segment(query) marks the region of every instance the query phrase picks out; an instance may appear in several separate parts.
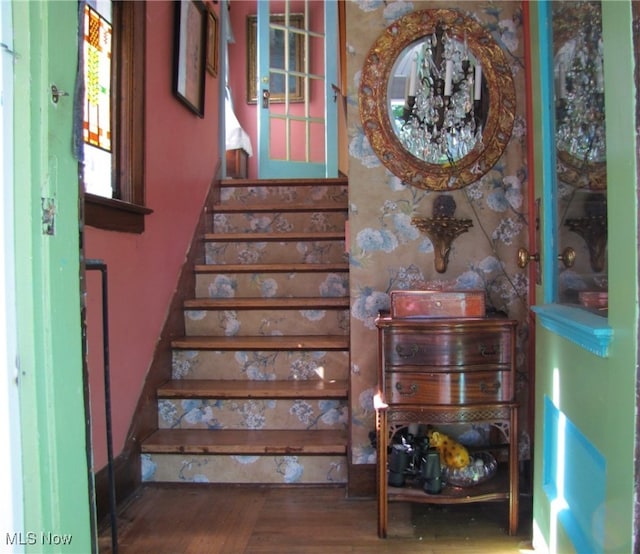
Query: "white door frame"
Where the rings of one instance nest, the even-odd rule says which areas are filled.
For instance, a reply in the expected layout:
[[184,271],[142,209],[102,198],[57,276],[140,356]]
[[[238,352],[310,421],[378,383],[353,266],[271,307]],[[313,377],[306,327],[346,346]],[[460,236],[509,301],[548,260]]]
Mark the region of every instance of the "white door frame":
[[[0,366],[0,442],[2,446],[2,458],[0,464],[0,489],[9,500],[0,504],[0,519],[5,527],[0,531],[10,534],[23,531],[23,482],[21,446],[17,356],[15,275],[13,162],[13,65],[15,57],[13,50],[12,2],[1,1],[0,6],[0,64],[1,78],[0,101],[0,155],[2,202],[2,217],[0,225],[0,350],[2,362]],[[23,546],[5,541],[3,546],[13,553],[24,552]]]

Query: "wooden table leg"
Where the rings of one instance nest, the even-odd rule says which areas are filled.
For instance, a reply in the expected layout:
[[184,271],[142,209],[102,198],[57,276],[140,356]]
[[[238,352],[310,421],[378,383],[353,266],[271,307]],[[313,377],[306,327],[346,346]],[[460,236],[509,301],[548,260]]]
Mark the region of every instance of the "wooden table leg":
[[376,411],[377,417],[377,485],[378,523],[378,536],[385,539],[387,535],[388,511],[387,488],[387,444],[388,440],[387,421],[387,414],[385,409],[381,409]]
[[509,462],[510,480],[509,489],[509,534],[514,536],[517,532],[519,515],[519,483],[518,440],[518,411],[517,406],[513,405],[510,411],[510,429]]

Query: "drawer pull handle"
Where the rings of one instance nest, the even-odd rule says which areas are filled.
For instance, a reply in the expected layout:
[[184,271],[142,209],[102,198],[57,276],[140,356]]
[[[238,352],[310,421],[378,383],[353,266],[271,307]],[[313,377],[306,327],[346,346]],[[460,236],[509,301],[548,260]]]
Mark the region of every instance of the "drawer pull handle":
[[399,357],[404,358],[409,358],[414,356],[418,351],[418,345],[414,344],[408,345],[397,344],[396,347],[396,351]]
[[480,352],[483,357],[488,357],[497,355],[499,351],[499,349],[498,345],[490,345],[488,346],[484,344],[480,344],[479,347]]
[[409,386],[409,390],[407,391],[403,390],[403,386],[401,382],[396,382],[395,387],[398,392],[401,396],[412,396],[416,394],[418,389],[417,384],[413,383]]
[[501,382],[497,381],[490,385],[488,385],[482,381],[480,384],[480,388],[481,392],[486,393],[497,393],[501,387]]

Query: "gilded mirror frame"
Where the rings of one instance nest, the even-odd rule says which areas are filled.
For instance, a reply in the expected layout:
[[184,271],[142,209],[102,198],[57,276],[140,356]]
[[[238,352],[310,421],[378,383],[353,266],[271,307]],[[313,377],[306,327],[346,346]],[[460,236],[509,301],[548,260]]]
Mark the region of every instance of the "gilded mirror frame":
[[[510,139],[515,119],[515,87],[511,70],[504,53],[492,36],[476,21],[456,10],[448,9],[428,9],[410,13],[398,19],[388,26],[373,44],[364,61],[359,91],[359,107],[364,131],[372,148],[384,165],[395,175],[411,186],[429,190],[448,191],[462,188],[476,181],[489,171],[502,155]],[[476,146],[465,156],[454,162],[435,164],[423,161],[408,152],[393,131],[389,111],[387,86],[393,66],[404,49],[421,38],[433,33],[438,25],[451,36],[467,43],[470,50],[482,66],[489,97],[489,107],[482,135],[482,144]]]

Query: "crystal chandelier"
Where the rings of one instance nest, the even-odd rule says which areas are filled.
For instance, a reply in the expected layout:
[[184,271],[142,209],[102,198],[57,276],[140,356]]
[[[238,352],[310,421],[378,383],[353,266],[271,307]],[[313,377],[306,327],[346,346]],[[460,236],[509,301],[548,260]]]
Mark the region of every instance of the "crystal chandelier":
[[482,67],[469,50],[466,37],[462,40],[452,36],[441,25],[437,25],[433,33],[418,43],[407,48],[396,64],[395,75],[404,73],[405,85],[404,104],[394,103],[393,94],[389,94],[392,104],[394,130],[400,141],[409,152],[418,158],[429,163],[443,165],[453,165],[477,146],[482,146],[483,109],[483,86]]

